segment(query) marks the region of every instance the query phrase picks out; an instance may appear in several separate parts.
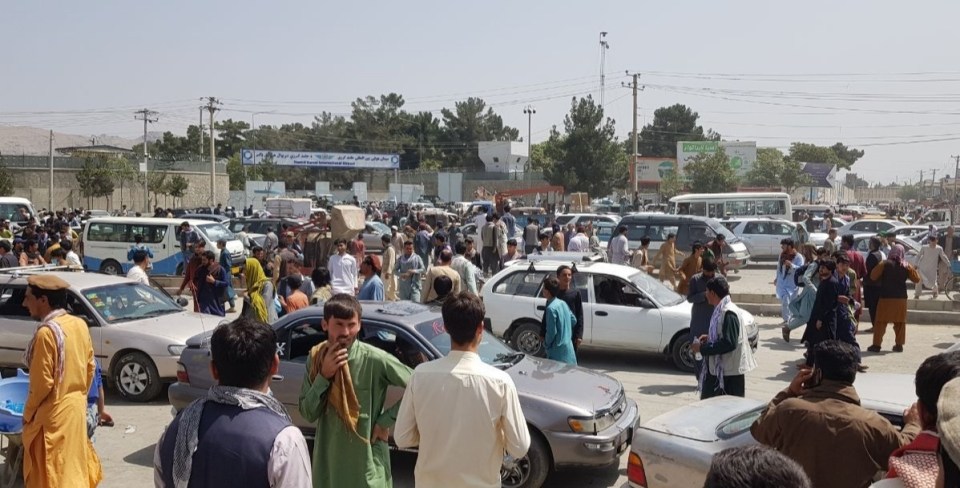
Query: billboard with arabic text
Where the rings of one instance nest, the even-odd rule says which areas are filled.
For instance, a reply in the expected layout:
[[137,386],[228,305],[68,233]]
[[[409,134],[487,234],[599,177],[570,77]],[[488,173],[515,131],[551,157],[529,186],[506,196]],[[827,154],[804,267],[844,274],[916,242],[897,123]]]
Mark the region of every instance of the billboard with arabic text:
[[334,169],[398,169],[400,165],[400,156],[396,154],[378,154],[293,151],[277,151],[258,149],[241,149],[241,161],[243,165],[253,165],[261,163],[269,158],[278,166],[292,166]]

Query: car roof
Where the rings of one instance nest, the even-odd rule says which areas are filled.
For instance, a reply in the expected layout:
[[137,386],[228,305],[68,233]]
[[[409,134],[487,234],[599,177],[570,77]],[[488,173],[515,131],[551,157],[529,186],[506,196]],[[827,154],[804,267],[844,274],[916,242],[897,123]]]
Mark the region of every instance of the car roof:
[[659,220],[702,222],[706,222],[710,220],[717,220],[708,217],[688,215],[669,214],[661,213],[651,213],[644,213],[630,214],[622,218],[621,223],[628,223],[632,221]]
[[26,283],[27,277],[38,274],[57,276],[65,281],[75,290],[82,290],[90,288],[121,283],[133,283],[136,281],[125,277],[95,272],[65,271],[46,271],[40,268],[19,270],[16,268],[12,268],[0,274],[0,280],[4,276],[9,276],[15,279],[22,279],[23,283]]
[[532,263],[524,258],[511,263],[504,269],[521,269],[528,270],[531,263],[536,271],[555,271],[559,266],[564,265],[570,266],[576,264],[577,272],[586,272],[596,274],[609,274],[627,278],[641,271],[631,266],[615,264],[603,262],[577,261],[558,259],[544,259]]
[[209,220],[203,220],[184,218],[166,218],[144,217],[92,217],[86,222],[91,223],[119,223],[170,224],[179,225],[185,221],[193,225],[199,225],[215,223]]
[[[411,326],[440,318],[440,312],[438,308],[412,302],[405,301],[391,302],[361,301],[363,320],[375,320]],[[282,320],[276,323],[286,323],[291,320],[295,320],[303,318],[322,318],[323,312],[323,307],[317,306],[306,307],[284,316]]]

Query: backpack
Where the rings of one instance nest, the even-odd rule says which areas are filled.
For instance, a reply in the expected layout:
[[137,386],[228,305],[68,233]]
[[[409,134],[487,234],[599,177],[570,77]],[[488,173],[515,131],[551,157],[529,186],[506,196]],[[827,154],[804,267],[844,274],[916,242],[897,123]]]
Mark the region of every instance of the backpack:
[[797,268],[794,275],[793,280],[795,285],[799,287],[805,286],[803,279],[802,279],[811,263],[805,263],[805,264]]

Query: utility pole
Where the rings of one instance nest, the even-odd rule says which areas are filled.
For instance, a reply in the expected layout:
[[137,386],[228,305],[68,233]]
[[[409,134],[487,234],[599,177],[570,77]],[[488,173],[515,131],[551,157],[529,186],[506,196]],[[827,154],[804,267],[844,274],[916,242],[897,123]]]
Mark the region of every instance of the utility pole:
[[600,55],[600,94],[599,105],[601,109],[604,107],[605,75],[605,56],[606,52],[609,48],[609,44],[605,39],[608,33],[609,32],[603,31],[599,35]]
[[206,107],[202,105],[199,108],[199,123],[198,127],[199,131],[199,146],[198,148],[199,160],[202,164],[204,151],[203,112]]
[[143,129],[143,161],[140,166],[140,171],[144,177],[144,211],[143,215],[149,215],[149,193],[148,170],[147,134],[148,130],[148,124],[158,121],[157,112],[145,108],[135,112],[135,120],[142,120],[144,124]]
[[535,109],[532,105],[528,105],[523,109],[523,113],[528,116],[528,135],[527,139],[528,145],[528,157],[527,164],[525,169],[524,180],[526,180],[526,173],[532,166],[532,115],[536,113]]
[[937,182],[936,177],[936,175],[937,169],[932,169],[933,173],[931,185],[931,198],[935,197],[936,182]]
[[960,155],[951,156],[956,162],[955,173],[953,183],[953,195],[955,203],[960,202],[958,198],[957,189],[958,191],[957,182],[957,178],[960,177]]
[[632,122],[633,136],[633,168],[634,192],[638,192],[638,182],[636,174],[636,166],[639,155],[638,113],[638,91],[641,89],[638,84],[640,75],[637,73],[632,74],[626,70],[626,74],[633,77],[632,85],[622,84],[622,86],[632,88],[633,102],[633,118]]
[[49,199],[48,210],[52,212],[54,199],[53,192],[54,179],[53,172],[54,164],[53,149],[54,135],[52,130],[50,130],[49,137]]
[[216,97],[207,97],[207,103],[206,108],[209,113],[210,143],[211,171],[210,192],[211,190],[210,200],[211,208],[216,205],[215,197],[216,183],[216,156],[215,147],[214,124],[214,113],[219,110],[218,105],[222,104]]

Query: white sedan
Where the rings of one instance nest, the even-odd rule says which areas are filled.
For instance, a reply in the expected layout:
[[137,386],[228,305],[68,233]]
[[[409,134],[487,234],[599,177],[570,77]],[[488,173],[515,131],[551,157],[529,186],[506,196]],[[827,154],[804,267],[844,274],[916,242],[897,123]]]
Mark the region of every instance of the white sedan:
[[[635,431],[628,462],[629,485],[634,488],[693,487],[703,486],[713,455],[725,449],[757,443],[750,433],[750,427],[761,413],[767,402],[731,396],[721,396],[697,402],[656,417],[643,424]],[[903,426],[902,414],[915,400],[914,374],[871,373],[867,375],[858,375],[854,385],[864,407],[877,412],[896,426]]]

